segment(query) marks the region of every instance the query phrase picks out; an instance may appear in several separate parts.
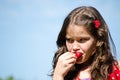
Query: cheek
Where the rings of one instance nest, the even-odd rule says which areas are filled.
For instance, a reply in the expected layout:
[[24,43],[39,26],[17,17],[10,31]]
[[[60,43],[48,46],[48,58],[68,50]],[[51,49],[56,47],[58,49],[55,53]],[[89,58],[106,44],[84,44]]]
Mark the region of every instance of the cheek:
[[93,53],[95,49],[95,45],[93,44],[90,44],[86,45],[86,49],[84,46],[84,50],[86,57],[88,57],[93,54]]
[[89,51],[90,49],[90,45],[86,44],[81,44],[81,48],[84,52],[85,53]]
[[85,44],[81,46],[82,49],[84,53],[84,55],[82,59],[83,60],[81,60],[76,63],[80,64],[88,60],[89,58],[92,54],[94,49],[93,50],[93,45],[91,44]]
[[71,51],[72,44],[71,46],[71,44],[66,42],[66,46],[69,52],[70,51]]

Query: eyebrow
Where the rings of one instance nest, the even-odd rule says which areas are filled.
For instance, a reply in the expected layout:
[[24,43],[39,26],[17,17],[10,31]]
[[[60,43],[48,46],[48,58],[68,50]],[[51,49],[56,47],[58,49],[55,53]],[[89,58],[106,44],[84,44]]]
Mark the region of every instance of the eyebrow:
[[[76,35],[78,36],[74,36],[75,37],[79,38],[82,37],[80,38],[91,37],[89,35]],[[66,35],[66,38],[71,38],[74,37],[70,35]]]

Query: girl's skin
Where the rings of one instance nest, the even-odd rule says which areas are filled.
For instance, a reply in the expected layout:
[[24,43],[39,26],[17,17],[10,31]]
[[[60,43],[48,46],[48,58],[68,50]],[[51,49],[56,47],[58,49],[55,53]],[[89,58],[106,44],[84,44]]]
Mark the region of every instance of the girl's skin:
[[[58,60],[57,64],[54,71],[53,80],[64,80],[64,78],[68,72],[73,66],[73,65],[77,64],[81,64],[87,62],[87,66],[83,66],[85,67],[79,71],[78,77],[82,79],[83,78],[90,78],[90,74],[89,72],[90,66],[88,66],[88,63],[91,64],[88,62],[86,61],[93,55],[95,50],[96,44],[97,43],[94,37],[89,33],[85,27],[86,26],[80,26],[72,24],[70,25],[69,26],[66,33],[67,33],[66,36],[66,45],[68,50],[69,51],[65,53],[60,56]],[[75,54],[73,53],[75,52],[79,52],[83,53],[82,58],[81,56],[78,60]]]

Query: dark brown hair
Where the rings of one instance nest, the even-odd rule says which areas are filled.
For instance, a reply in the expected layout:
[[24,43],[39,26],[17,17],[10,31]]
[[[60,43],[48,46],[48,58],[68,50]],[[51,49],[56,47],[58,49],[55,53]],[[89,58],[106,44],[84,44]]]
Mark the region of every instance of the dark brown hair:
[[[81,6],[83,7],[79,7],[75,9],[69,14],[68,15],[65,19],[63,25],[57,39],[57,42],[58,50],[55,54],[53,60],[53,71],[54,73],[54,69],[56,66],[57,61],[60,55],[67,51],[66,44],[66,31],[69,25],[74,24],[79,26],[83,26],[87,28],[87,29],[90,33],[97,41],[96,47],[96,51],[94,55],[92,57],[93,62],[91,64],[91,74],[92,80],[106,80],[108,76],[109,73],[111,73],[112,67],[112,63],[116,61],[113,57],[112,54],[112,53],[116,53],[115,46],[110,34],[108,27],[106,23],[101,15],[94,7],[88,6]],[[80,65],[75,64],[74,69],[71,69],[65,77],[64,79],[67,80],[73,80],[73,78],[77,75],[79,68],[80,70]],[[95,28],[94,20],[98,20],[100,23],[100,24],[99,28]]]

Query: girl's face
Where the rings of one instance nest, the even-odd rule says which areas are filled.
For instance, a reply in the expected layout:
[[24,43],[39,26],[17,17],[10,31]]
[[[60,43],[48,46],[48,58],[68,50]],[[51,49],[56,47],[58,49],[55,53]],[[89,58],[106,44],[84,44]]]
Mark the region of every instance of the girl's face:
[[86,62],[91,56],[91,54],[92,56],[95,50],[96,40],[94,38],[87,30],[84,26],[71,25],[67,28],[66,37],[66,44],[68,51],[74,53],[75,52],[79,52],[83,53],[82,57],[78,59],[76,63],[79,64]]

